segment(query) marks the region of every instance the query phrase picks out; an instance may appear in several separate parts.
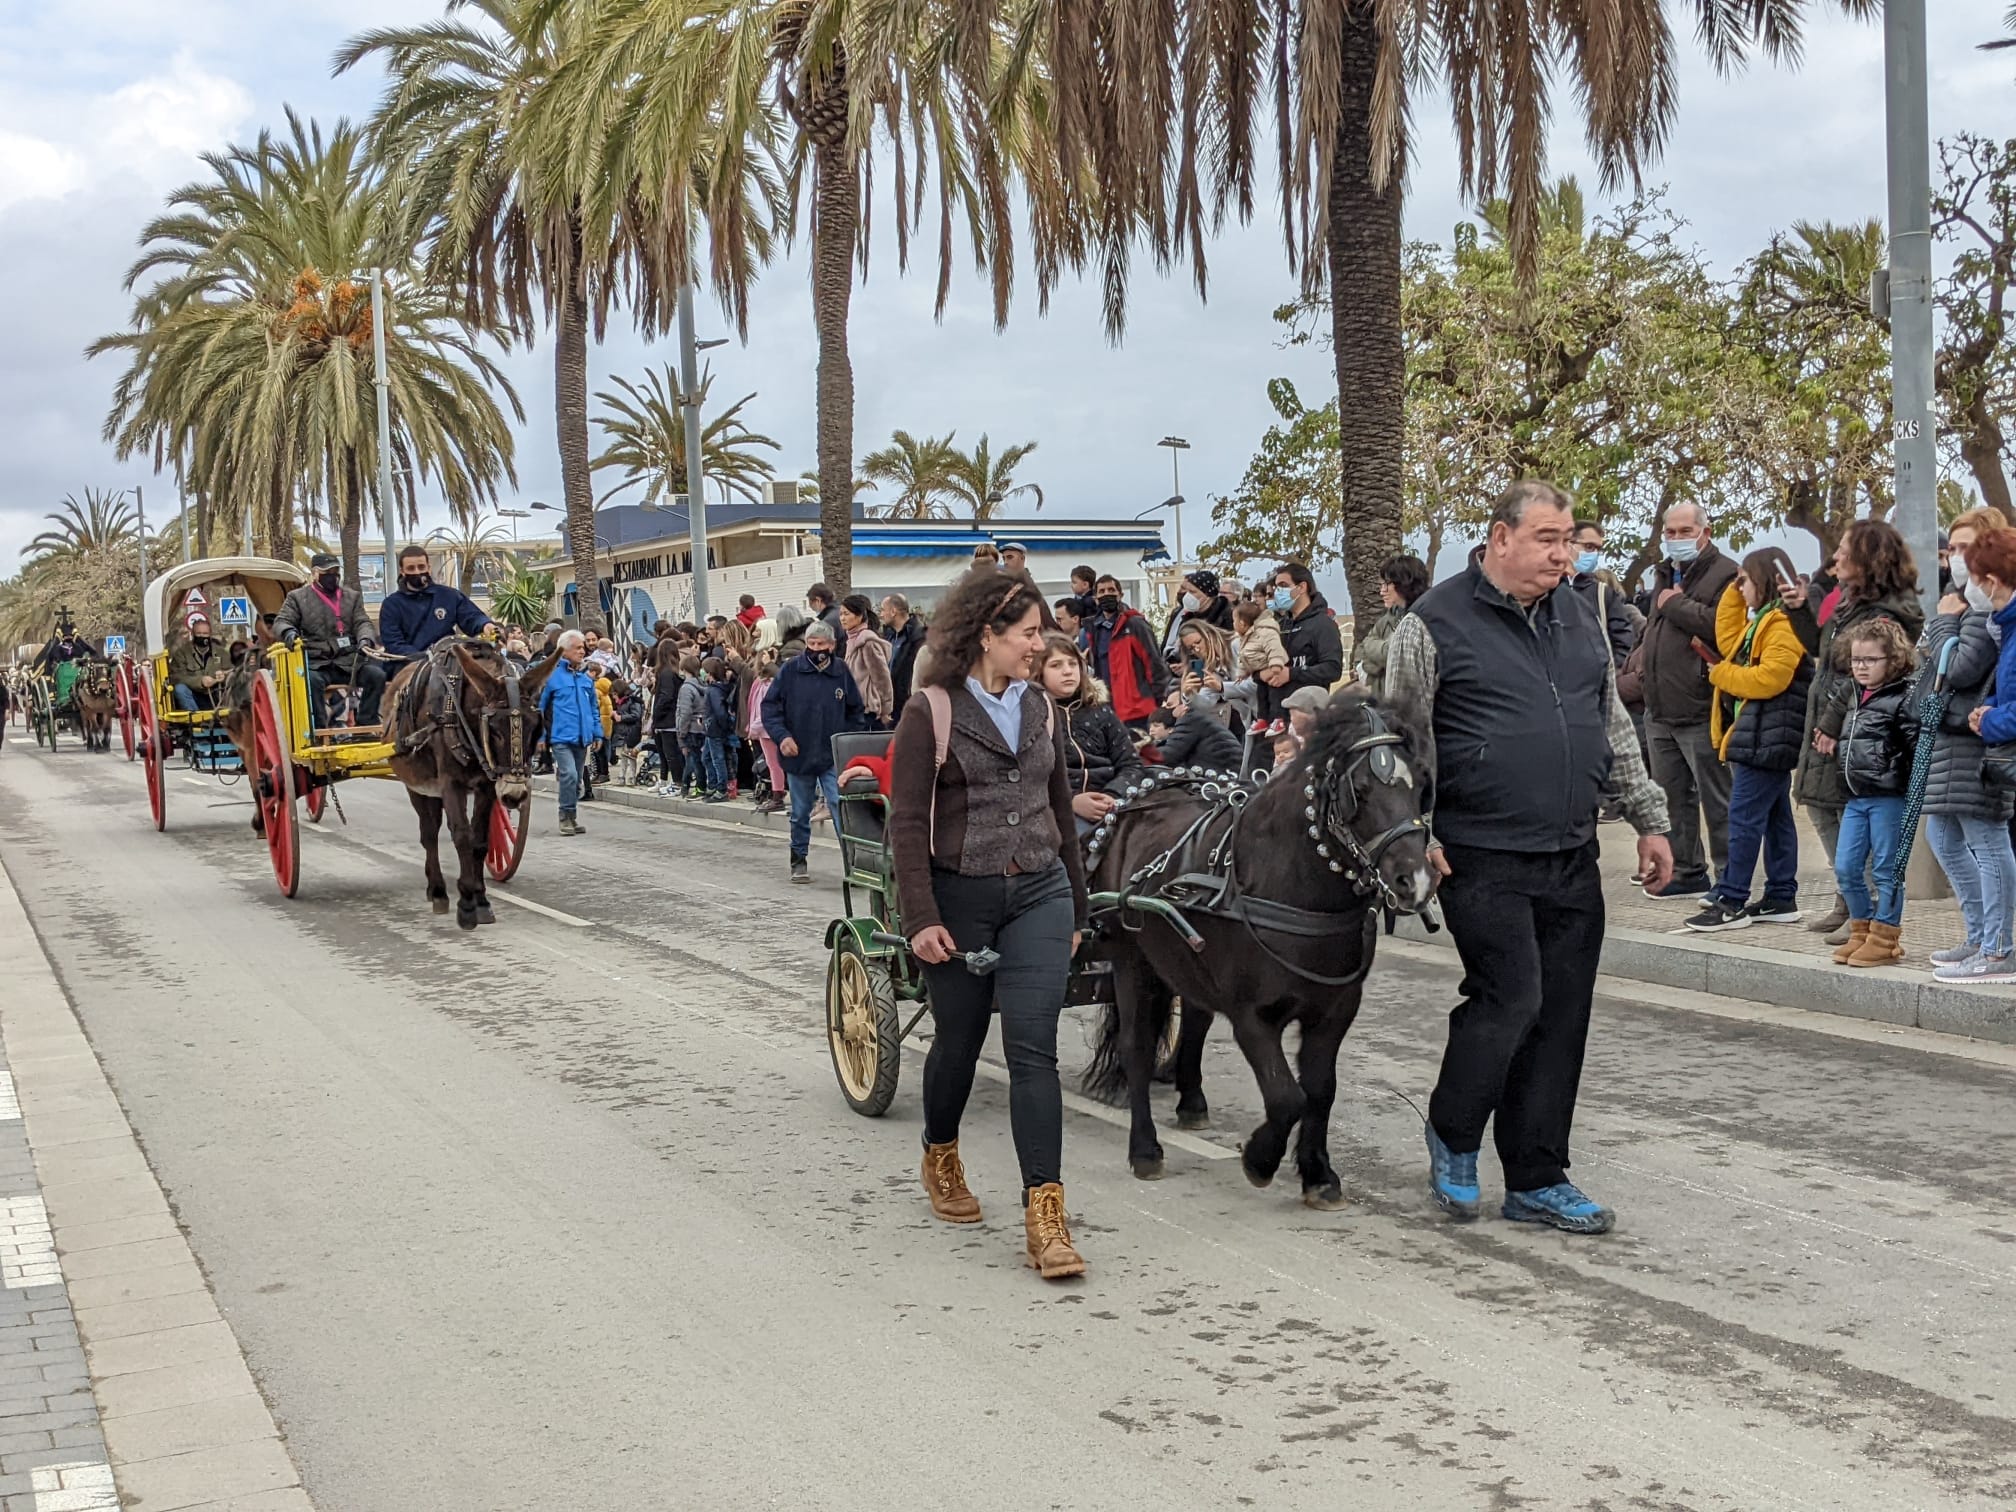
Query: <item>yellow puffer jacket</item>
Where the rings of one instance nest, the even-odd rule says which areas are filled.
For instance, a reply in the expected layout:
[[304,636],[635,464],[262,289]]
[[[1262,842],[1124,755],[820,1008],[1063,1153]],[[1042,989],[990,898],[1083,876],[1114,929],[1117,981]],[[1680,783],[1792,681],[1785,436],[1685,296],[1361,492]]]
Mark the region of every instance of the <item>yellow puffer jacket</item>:
[[1728,761],[1730,740],[1738,715],[1737,704],[1763,704],[1785,695],[1799,680],[1808,657],[1787,615],[1776,606],[1765,609],[1751,642],[1747,665],[1738,665],[1734,658],[1749,630],[1752,615],[1737,586],[1733,584],[1723,592],[1717,606],[1717,644],[1723,659],[1709,668],[1709,679],[1715,693],[1711,706],[1710,733],[1719,756]]

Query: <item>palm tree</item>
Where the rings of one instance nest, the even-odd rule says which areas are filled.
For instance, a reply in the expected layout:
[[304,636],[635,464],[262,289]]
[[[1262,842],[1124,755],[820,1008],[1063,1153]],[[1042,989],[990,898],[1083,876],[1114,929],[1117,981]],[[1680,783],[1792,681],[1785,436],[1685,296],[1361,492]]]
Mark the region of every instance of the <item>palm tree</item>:
[[[1443,87],[1452,105],[1462,192],[1475,199],[1507,198],[1509,243],[1523,278],[1536,271],[1547,130],[1563,74],[1607,186],[1634,178],[1663,145],[1677,107],[1675,12],[1683,13],[1719,68],[1739,67],[1755,48],[1772,57],[1797,56],[1800,19],[1818,0],[1639,0],[1629,5],[1538,5],[1512,0],[1174,0],[1166,23],[1145,26],[1122,0],[1020,0],[1010,22],[1015,70],[1045,69],[1060,95],[1051,114],[1058,184],[1096,183],[1091,241],[1103,256],[1109,327],[1122,322],[1129,250],[1144,238],[1159,264],[1187,256],[1202,284],[1205,236],[1229,214],[1250,218],[1256,179],[1269,155],[1257,134],[1274,124],[1286,249],[1311,293],[1327,288],[1339,396],[1344,557],[1361,636],[1378,611],[1378,564],[1401,549],[1404,362],[1401,317],[1402,204],[1412,101]],[[1874,14],[1878,0],[1837,0],[1852,15]]]
[[[857,262],[865,268],[870,241],[867,206],[873,143],[879,131],[890,143],[898,263],[905,264],[935,166],[939,313],[949,294],[956,230],[965,228],[976,265],[989,273],[997,324],[1005,323],[1013,275],[1010,178],[1032,139],[1026,120],[1041,105],[1042,70],[1022,71],[1020,93],[996,94],[1004,39],[991,26],[992,5],[891,4],[884,0],[600,0],[587,42],[556,80],[551,102],[555,144],[574,144],[584,160],[618,164],[615,182],[634,186],[652,213],[681,219],[688,196],[707,207],[715,239],[712,282],[740,307],[750,262],[734,268],[722,250],[721,217],[746,184],[774,159],[782,164],[788,233],[810,236],[813,316],[818,339],[817,416],[823,578],[841,592],[851,583],[854,386],[848,343],[849,310]],[[1031,247],[1044,288],[1071,249],[1069,220],[1039,223]],[[1044,197],[1045,207],[1073,199],[1059,188]]]
[[95,342],[89,353],[122,352],[130,357],[105,428],[122,456],[150,452],[157,467],[171,462],[196,497],[206,537],[214,510],[234,526],[248,504],[264,523],[268,551],[291,557],[297,506],[311,528],[333,519],[347,570],[354,581],[367,485],[378,459],[371,358],[373,320],[364,270],[390,263],[386,343],[391,394],[394,498],[381,506],[412,519],[416,486],[435,482],[456,514],[467,517],[513,476],[511,432],[490,390],[498,390],[522,420],[516,395],[479,340],[438,293],[413,283],[381,234],[381,186],[363,157],[361,132],[342,121],[329,133],[288,113],[289,132],[206,158],[212,176],[172,194],[169,213],[148,224],[127,287],[156,278],[136,296],[132,329]]
[[504,555],[494,548],[508,537],[503,526],[494,522],[485,526],[479,521],[465,521],[456,530],[441,526],[427,536],[427,544],[441,548],[454,571],[454,587],[465,590],[474,579],[477,570],[486,565],[495,568]]
[[121,493],[86,487],[81,504],[75,495],[67,495],[55,511],[44,516],[56,526],[33,537],[22,554],[30,564],[53,558],[65,558],[101,554],[123,544],[137,541],[139,533],[136,511]]
[[1013,479],[1017,468],[1036,448],[1037,442],[1031,441],[1007,447],[996,457],[991,454],[989,437],[984,432],[971,453],[954,453],[948,484],[955,500],[970,509],[976,522],[991,519],[1007,500],[1023,494],[1033,494],[1036,508],[1041,509],[1044,499],[1042,488],[1032,483],[1017,484]]
[[954,490],[954,469],[960,458],[951,433],[941,438],[925,436],[921,440],[900,429],[892,433],[891,445],[866,454],[861,463],[865,479],[890,483],[897,493],[879,512],[886,518],[902,519],[950,518],[952,511],[946,496]]
[[[641,385],[619,377],[615,384],[620,393],[605,391],[596,396],[605,409],[596,419],[609,444],[592,465],[596,469],[621,468],[624,477],[598,500],[598,505],[629,489],[643,485],[647,504],[687,491],[686,428],[683,399],[676,370],[670,364],[647,372]],[[705,408],[712,381],[711,371],[703,370],[694,400],[702,410],[701,453],[704,473],[716,486],[724,501],[733,496],[753,503],[761,497],[762,483],[774,475],[774,465],[760,449],[778,450],[776,440],[748,429],[739,414],[755,396],[753,392],[709,417]]]
[[555,586],[555,574],[545,568],[551,559],[544,556],[527,561],[514,555],[507,559],[500,574],[490,585],[490,613],[500,621],[530,631],[546,621],[550,615]]
[[[557,427],[569,548],[584,624],[600,625],[589,432],[587,348],[591,325],[599,339],[613,303],[623,297],[646,335],[662,332],[673,318],[677,289],[687,277],[692,205],[684,176],[648,219],[641,216],[639,182],[628,170],[626,137],[617,131],[589,143],[560,134],[539,138],[530,109],[580,42],[587,7],[547,0],[448,0],[450,9],[478,15],[480,25],[453,21],[364,32],[338,50],[338,74],[375,55],[383,59],[391,82],[370,124],[372,145],[408,208],[407,237],[425,248],[433,272],[453,280],[473,321],[503,327],[529,342],[543,322],[553,328]],[[726,186],[716,182],[705,208],[715,247],[717,286],[745,289],[769,250],[764,183],[760,170],[745,163]]]
[[[2016,35],[1978,44],[1979,50],[2002,50],[2016,47]],[[2003,23],[2006,30],[2016,34],[2016,4],[2012,4],[2006,12]]]

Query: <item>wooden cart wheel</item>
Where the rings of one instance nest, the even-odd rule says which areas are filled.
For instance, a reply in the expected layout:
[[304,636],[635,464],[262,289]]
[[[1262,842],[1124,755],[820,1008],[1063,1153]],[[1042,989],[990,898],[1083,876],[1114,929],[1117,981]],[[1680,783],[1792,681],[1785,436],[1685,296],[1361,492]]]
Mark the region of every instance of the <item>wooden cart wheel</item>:
[[868,960],[852,931],[842,930],[833,948],[827,976],[826,1009],[829,1049],[843,1096],[854,1111],[870,1118],[883,1114],[894,1100],[899,1075],[901,1024],[895,997],[886,971]]
[[485,864],[490,876],[498,882],[506,882],[516,875],[529,841],[531,800],[529,793],[514,810],[500,801],[494,802],[491,811]]
[[255,771],[253,775],[255,798],[262,815],[266,839],[276,879],[283,896],[294,897],[298,891],[300,859],[294,769],[280,717],[276,686],[270,672],[261,670],[252,689],[251,709]]
[[136,713],[134,706],[137,695],[137,682],[130,660],[121,657],[115,675],[115,699],[124,751],[129,763],[136,759],[135,721]]
[[306,785],[303,801],[306,816],[310,823],[319,824],[326,813],[328,801],[328,786],[326,781]]
[[150,810],[157,831],[165,831],[165,765],[168,752],[151,694],[137,700],[136,709],[139,725],[138,741],[146,779]]
[[57,725],[53,692],[46,683],[37,683],[33,708],[37,745],[54,752],[57,744]]

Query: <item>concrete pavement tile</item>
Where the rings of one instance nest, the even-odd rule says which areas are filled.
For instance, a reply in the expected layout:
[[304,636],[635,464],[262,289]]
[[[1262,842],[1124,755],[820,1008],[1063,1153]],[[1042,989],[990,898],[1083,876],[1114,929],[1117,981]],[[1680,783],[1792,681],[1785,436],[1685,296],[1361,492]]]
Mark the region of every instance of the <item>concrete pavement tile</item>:
[[218,1501],[291,1487],[299,1481],[287,1454],[275,1438],[265,1439],[123,1464],[117,1474],[125,1504],[136,1512],[175,1512],[179,1509],[210,1506]]
[[[47,1431],[29,1431],[11,1430],[0,1433],[0,1455],[23,1453],[54,1447],[51,1433]],[[6,1427],[5,1421],[0,1421],[0,1427]]]
[[113,1219],[142,1217],[168,1211],[159,1186],[150,1175],[47,1186],[42,1194],[45,1204],[56,1224],[90,1223]]
[[186,1256],[172,1263],[147,1269],[87,1278],[72,1278],[69,1287],[73,1308],[94,1309],[114,1304],[151,1300],[207,1290],[205,1280],[192,1259]]
[[273,1440],[275,1426],[262,1398],[256,1392],[127,1416],[109,1420],[103,1429],[113,1464],[152,1460],[193,1451],[242,1444],[257,1439]]
[[233,1357],[199,1361],[107,1378],[98,1382],[95,1390],[102,1418],[110,1419],[136,1413],[144,1413],[242,1395],[256,1390],[243,1360]]
[[186,1241],[178,1234],[135,1240],[121,1244],[113,1244],[74,1254],[64,1251],[63,1268],[74,1298],[76,1282],[149,1270],[179,1262],[189,1263],[190,1254]]
[[194,1292],[140,1301],[76,1309],[79,1328],[89,1343],[137,1334],[218,1320],[219,1314],[206,1289]]
[[221,1319],[186,1327],[170,1328],[118,1338],[86,1341],[93,1379],[101,1380],[119,1375],[220,1358],[239,1358],[236,1342],[229,1327]]
[[102,1273],[75,1268],[73,1259],[107,1248],[115,1248],[158,1239],[175,1239],[182,1242],[181,1232],[172,1215],[165,1210],[141,1217],[80,1224],[66,1223],[62,1233],[56,1236],[57,1250],[64,1258],[66,1274],[77,1275]]
[[106,1112],[67,1113],[49,1112],[36,1117],[33,1124],[33,1144],[36,1150],[50,1150],[91,1143],[114,1137],[130,1137],[130,1130],[121,1118]]
[[122,1150],[102,1150],[95,1148],[100,1142],[95,1141],[88,1145],[41,1152],[37,1162],[38,1174],[43,1183],[52,1185],[140,1176],[152,1179],[153,1173],[137,1146],[128,1141]]

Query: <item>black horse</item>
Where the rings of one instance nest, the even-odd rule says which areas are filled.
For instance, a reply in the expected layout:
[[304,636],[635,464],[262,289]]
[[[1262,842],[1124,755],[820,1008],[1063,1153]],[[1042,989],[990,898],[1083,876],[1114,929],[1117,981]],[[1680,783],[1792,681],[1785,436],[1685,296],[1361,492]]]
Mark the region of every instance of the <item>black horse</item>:
[[[1175,1067],[1182,1127],[1202,1127],[1209,1113],[1201,1088],[1202,1051],[1213,1014],[1224,1014],[1258,1080],[1266,1115],[1244,1144],[1241,1164],[1256,1187],[1270,1184],[1299,1122],[1297,1157],[1305,1204],[1322,1209],[1342,1205],[1342,1189],[1326,1149],[1338,1053],[1358,1011],[1382,910],[1419,913],[1431,901],[1435,878],[1426,853],[1432,763],[1427,736],[1370,697],[1340,697],[1322,714],[1301,756],[1258,786],[1188,769],[1165,775],[1124,803],[1093,838],[1090,883],[1093,889],[1162,899],[1178,907],[1192,934],[1124,905],[1106,917],[1088,955],[1111,961],[1114,989],[1085,1078],[1088,1091],[1111,1097],[1124,1090],[1132,1106],[1129,1159],[1137,1178],[1158,1178],[1164,1162],[1149,1103],[1155,1055],[1177,996],[1184,1013]],[[1291,1072],[1281,1040],[1288,1023],[1301,1026],[1296,1069]]]
[[406,786],[419,821],[429,901],[437,914],[449,912],[448,893],[438,854],[440,830],[445,817],[459,860],[457,923],[465,930],[496,922],[484,877],[495,804],[518,810],[529,797],[531,760],[542,731],[539,695],[560,654],[551,644],[542,660],[522,673],[496,646],[484,641],[453,638],[437,643],[393,678],[385,697],[384,738],[396,747],[389,765]]

